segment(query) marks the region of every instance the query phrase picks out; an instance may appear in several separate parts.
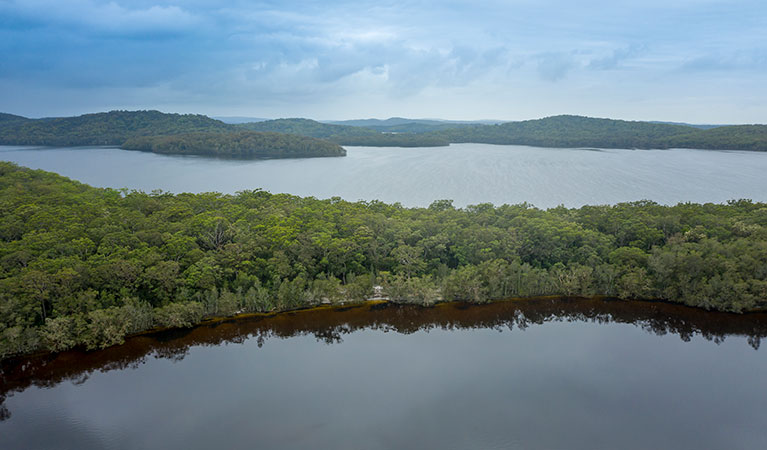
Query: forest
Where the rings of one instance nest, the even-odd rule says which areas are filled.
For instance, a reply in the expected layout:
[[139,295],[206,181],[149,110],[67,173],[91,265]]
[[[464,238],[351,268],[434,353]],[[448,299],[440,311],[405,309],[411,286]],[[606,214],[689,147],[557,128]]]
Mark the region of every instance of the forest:
[[655,149],[682,148],[767,151],[767,125],[750,125],[724,126],[706,129],[685,125],[605,119],[563,115],[534,120],[506,123],[495,125],[477,125],[454,128],[426,134],[443,138],[452,143],[480,143],[545,147],[585,147]]
[[493,206],[485,203],[456,209],[450,200],[436,201],[426,208],[406,208],[398,204],[306,198],[255,190],[229,195],[215,193],[177,194],[94,188],[48,172],[32,170],[0,162],[0,358],[46,349],[56,351],[73,347],[98,348],[120,343],[128,335],[156,327],[186,327],[209,317],[249,312],[268,312],[362,300],[372,296],[376,285],[391,301],[429,306],[439,301],[458,300],[481,303],[496,299],[550,295],[582,296],[601,295],[626,299],[657,299],[713,310],[741,312],[767,309],[767,204],[742,199],[724,204],[680,204],[668,207],[647,201],[571,209],[563,207],[541,210],[527,204]]
[[767,125],[735,125],[706,128],[677,124],[615,120],[563,115],[534,120],[502,123],[493,125],[449,123],[439,125],[434,123],[402,122],[408,119],[399,119],[395,125],[372,125],[369,129],[365,124],[369,121],[350,121],[361,124],[354,126],[322,123],[307,119],[282,119],[240,124],[235,126],[251,130],[289,133],[326,139],[342,145],[363,146],[434,147],[446,146],[452,143],[481,143],[505,145],[525,145],[539,147],[581,147],[651,149],[684,148],[767,151]]
[[[131,141],[128,146],[146,148],[154,146],[168,153],[189,153],[182,148],[195,148],[198,154],[252,154],[256,158],[264,149],[244,151],[234,143],[243,141],[234,136],[211,141],[214,135],[203,133],[238,134],[244,131],[269,132],[323,139],[338,145],[388,147],[440,147],[455,143],[479,143],[544,147],[582,147],[648,149],[684,148],[767,151],[767,125],[732,125],[706,128],[677,124],[601,119],[577,116],[556,116],[540,119],[491,125],[450,123],[443,124],[397,121],[395,125],[370,127],[322,123],[307,119],[282,119],[235,124],[228,124],[202,115],[161,113],[157,111],[112,111],[73,117],[42,119],[30,119],[9,114],[0,114],[0,145],[39,145],[62,146],[103,145],[121,146]],[[201,142],[192,145],[191,136],[197,136]],[[164,137],[185,134],[185,138],[171,139]],[[291,153],[274,149],[284,156]],[[234,144],[233,148],[224,148],[224,144]],[[270,142],[266,137],[260,142]],[[214,147],[202,149],[209,144]]]
[[208,132],[190,133],[162,136],[147,136],[130,138],[122,144],[121,149],[147,151],[171,154],[190,154],[236,158],[289,158],[331,156],[346,156],[346,150],[341,146],[324,140],[308,137],[287,134],[268,132],[240,131],[227,133],[215,132]]
[[156,111],[113,111],[103,113],[87,114],[82,116],[44,119],[26,119],[14,115],[15,119],[0,120],[0,145],[36,145],[55,146],[122,145],[127,139],[142,136],[168,135],[185,133],[218,131],[222,132],[231,131],[232,127],[222,122],[200,115],[167,114]]
[[281,119],[258,122],[253,122],[235,125],[241,128],[257,131],[286,133],[325,139],[340,145],[357,146],[392,147],[432,147],[447,146],[451,143],[444,137],[431,134],[402,132],[384,132],[364,127],[321,123],[310,119],[292,118],[294,119]]

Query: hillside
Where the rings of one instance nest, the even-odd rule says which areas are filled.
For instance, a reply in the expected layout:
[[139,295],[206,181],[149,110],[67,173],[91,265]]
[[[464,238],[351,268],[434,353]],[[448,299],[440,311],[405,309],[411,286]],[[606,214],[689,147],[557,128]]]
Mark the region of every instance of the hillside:
[[341,145],[359,146],[400,147],[422,147],[445,146],[450,145],[447,140],[439,136],[430,136],[408,133],[397,134],[391,133],[385,133],[367,128],[354,126],[327,124],[308,119],[296,118],[289,118],[258,122],[254,122],[235,125],[240,128],[254,131],[286,133],[325,139]]
[[380,133],[369,129],[357,127],[327,124],[308,119],[300,118],[285,118],[281,119],[236,124],[236,127],[253,131],[286,133],[318,138],[325,138],[347,136],[378,136]]
[[[681,124],[616,120],[564,115],[540,119],[489,125],[428,121],[409,121],[402,119],[351,121],[378,128],[323,123],[308,119],[293,118],[234,124],[228,124],[202,115],[161,113],[157,111],[113,111],[75,117],[30,119],[10,114],[0,114],[0,145],[48,145],[52,146],[121,145],[131,138],[198,133],[236,133],[244,131],[280,133],[322,139],[339,145],[389,147],[429,147],[446,146],[452,143],[478,143],[562,147],[635,148],[688,148],[767,151],[767,125],[731,125],[707,129]],[[239,147],[226,150],[204,150],[198,145],[190,147],[190,136],[185,136],[184,145],[203,154],[237,154]],[[163,138],[152,142],[164,149],[181,149]],[[225,141],[234,143],[236,138]],[[283,154],[280,148],[275,153]]]
[[202,115],[182,114],[168,114],[157,111],[112,111],[103,113],[87,114],[82,116],[44,119],[0,120],[0,145],[41,145],[64,146],[99,145],[120,145],[128,139],[139,136],[162,135],[208,131],[231,131],[231,126]]
[[428,135],[444,138],[452,143],[481,143],[536,146],[543,147],[589,147],[612,148],[670,148],[674,147],[689,148],[747,150],[767,151],[767,125],[724,126],[711,129],[702,129],[690,126],[648,122],[629,121],[561,115],[541,119],[507,123],[496,125],[485,125],[469,126],[430,133]]
[[686,134],[673,136],[669,137],[666,143],[667,147],[711,149],[749,150],[767,151],[767,125],[732,125],[694,131]]
[[422,133],[452,128],[457,128],[469,125],[490,125],[502,123],[504,121],[490,120],[464,121],[448,120],[424,119],[414,119],[398,117],[394,117],[383,120],[379,119],[363,119],[339,121],[329,121],[328,123],[358,127],[362,127],[388,133]]
[[223,133],[213,132],[191,133],[162,136],[149,136],[130,138],[120,147],[129,150],[151,151],[156,153],[179,154],[188,154],[242,158],[262,157],[267,158],[286,158],[332,156],[346,156],[346,151],[340,146],[333,143],[315,138],[270,132],[238,131]]
[[27,122],[31,120],[25,117],[11,114],[4,113],[0,113],[0,126],[12,123]]

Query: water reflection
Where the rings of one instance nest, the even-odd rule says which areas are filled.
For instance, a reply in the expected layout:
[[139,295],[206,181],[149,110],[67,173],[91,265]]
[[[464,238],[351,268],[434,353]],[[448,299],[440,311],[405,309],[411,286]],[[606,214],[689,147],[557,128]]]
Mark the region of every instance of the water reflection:
[[193,346],[215,346],[227,343],[240,343],[254,338],[260,348],[273,338],[283,339],[307,335],[327,344],[343,343],[344,336],[359,330],[368,329],[405,334],[434,329],[452,330],[469,329],[523,330],[552,321],[603,324],[616,323],[631,324],[655,335],[675,334],[688,343],[695,335],[719,345],[729,336],[744,336],[750,346],[758,351],[762,337],[767,336],[767,313],[756,313],[743,315],[711,312],[658,302],[630,302],[605,299],[539,298],[477,305],[448,303],[429,308],[385,303],[370,303],[352,306],[330,307],[298,311],[270,316],[253,316],[214,322],[191,329],[168,330],[131,338],[124,345],[96,352],[70,351],[58,354],[6,361],[0,367],[0,420],[8,419],[12,413],[2,403],[7,396],[32,386],[51,387],[68,380],[77,384],[86,383],[91,373],[136,368],[151,358],[181,361]]

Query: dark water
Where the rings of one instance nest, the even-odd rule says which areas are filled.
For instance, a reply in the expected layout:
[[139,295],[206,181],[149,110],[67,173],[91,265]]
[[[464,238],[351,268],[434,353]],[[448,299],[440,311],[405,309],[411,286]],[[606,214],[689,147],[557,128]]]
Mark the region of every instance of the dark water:
[[221,448],[372,449],[395,448],[502,449],[756,449],[767,448],[767,390],[767,357],[759,345],[767,333],[767,314],[718,314],[662,303],[553,299],[535,299],[476,306],[446,304],[431,308],[377,304],[309,310],[269,317],[253,317],[134,338],[121,347],[90,353],[71,352],[2,366],[5,420],[0,423],[0,449],[72,448],[77,449]]
[[445,148],[385,148],[349,147],[347,157],[243,161],[125,151],[114,148],[52,148],[0,147],[0,159],[55,172],[95,186],[138,189],[148,192],[158,189],[174,192],[196,192],[215,191],[227,193],[259,188],[274,192],[326,198],[338,196],[347,200],[376,200],[401,203],[406,206],[427,206],[437,199],[453,199],[456,206],[489,202],[497,205],[527,202],[542,208],[558,206],[579,207],[585,204],[610,204],[647,199],[666,204],[682,202],[724,202],[731,199],[747,198],[767,202],[767,152],[692,150],[608,150],[560,149],[474,144],[455,144]]

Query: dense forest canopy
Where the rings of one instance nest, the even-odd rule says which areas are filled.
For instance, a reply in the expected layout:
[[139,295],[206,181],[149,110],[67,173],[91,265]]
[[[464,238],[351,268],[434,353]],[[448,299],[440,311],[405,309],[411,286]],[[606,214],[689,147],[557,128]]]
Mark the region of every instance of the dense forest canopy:
[[343,156],[347,153],[341,146],[327,141],[309,137],[278,133],[245,131],[222,133],[218,132],[198,133],[191,133],[163,136],[150,136],[130,138],[120,148],[132,150],[150,151],[158,153],[204,155],[243,158],[261,157],[268,158],[285,158],[331,156]]
[[663,206],[648,201],[605,206],[540,210],[526,204],[494,206],[485,203],[457,210],[448,200],[437,201],[427,208],[408,208],[376,202],[349,202],[336,198],[322,200],[249,190],[236,195],[147,193],[93,188],[51,173],[0,163],[0,356],[42,349],[59,350],[80,345],[92,348],[119,343],[128,334],[157,326],[190,326],[206,316],[288,309],[321,303],[369,298],[377,283],[393,301],[429,304],[442,299],[484,302],[490,299],[554,294],[571,295],[601,294],[623,298],[658,298],[704,308],[736,312],[767,308],[767,205],[744,200],[721,204]]

